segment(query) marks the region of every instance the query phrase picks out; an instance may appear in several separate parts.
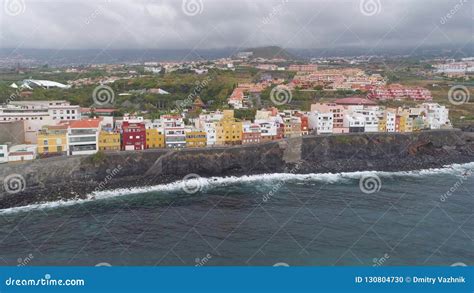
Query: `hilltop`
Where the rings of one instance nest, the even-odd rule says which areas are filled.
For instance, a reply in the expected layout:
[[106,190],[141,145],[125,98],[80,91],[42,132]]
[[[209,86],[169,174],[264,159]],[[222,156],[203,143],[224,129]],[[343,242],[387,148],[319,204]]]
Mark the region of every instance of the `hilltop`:
[[278,46],[267,46],[263,47],[249,48],[245,50],[244,51],[253,53],[252,58],[276,59],[280,59],[293,60],[297,58],[284,49]]

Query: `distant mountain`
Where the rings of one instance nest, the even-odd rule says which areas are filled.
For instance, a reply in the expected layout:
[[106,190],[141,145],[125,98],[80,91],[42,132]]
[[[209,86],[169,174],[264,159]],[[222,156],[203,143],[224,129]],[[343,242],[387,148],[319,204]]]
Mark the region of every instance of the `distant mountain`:
[[454,44],[449,46],[427,46],[395,48],[385,48],[379,45],[377,48],[343,47],[304,49],[292,48],[283,49],[277,46],[256,47],[242,50],[234,47],[211,49],[199,49],[193,50],[184,48],[180,49],[97,49],[39,49],[17,48],[0,48],[0,68],[12,68],[18,66],[41,66],[45,64],[52,66],[63,66],[97,64],[140,63],[148,61],[162,62],[167,61],[201,61],[222,58],[227,58],[239,52],[253,52],[253,58],[258,57],[269,59],[280,58],[291,60],[308,60],[312,58],[375,55],[390,57],[399,56],[407,56],[411,58],[435,58],[439,57],[458,58],[469,56],[474,56],[474,47]]
[[289,53],[289,52],[282,48],[277,46],[264,46],[266,47],[261,47],[251,48],[244,50],[244,51],[253,53],[251,57],[252,58],[278,59],[282,59],[291,60],[298,59],[293,55]]

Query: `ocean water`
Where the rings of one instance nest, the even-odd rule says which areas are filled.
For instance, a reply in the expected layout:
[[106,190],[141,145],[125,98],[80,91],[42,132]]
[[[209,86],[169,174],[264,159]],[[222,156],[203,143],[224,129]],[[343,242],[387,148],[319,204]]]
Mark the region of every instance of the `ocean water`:
[[87,200],[50,203],[0,211],[0,265],[113,265],[176,265],[199,266],[241,265],[245,266],[300,265],[346,265],[379,266],[408,265],[474,265],[474,175],[469,171],[474,168],[474,163],[436,169],[407,172],[361,172],[334,174],[271,174],[238,178],[204,178],[153,187],[98,192]]

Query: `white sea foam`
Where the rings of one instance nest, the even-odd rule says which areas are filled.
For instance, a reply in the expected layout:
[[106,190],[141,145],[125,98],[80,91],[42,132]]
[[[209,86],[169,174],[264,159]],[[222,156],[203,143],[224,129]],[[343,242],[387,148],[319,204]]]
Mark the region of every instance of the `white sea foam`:
[[[448,165],[441,168],[437,168],[414,171],[384,172],[386,171],[365,171],[353,172],[331,173],[305,174],[278,173],[270,174],[253,175],[237,177],[233,176],[227,177],[216,177],[192,179],[203,189],[208,189],[242,183],[250,183],[257,182],[269,184],[282,181],[287,182],[323,182],[331,184],[338,183],[349,183],[355,179],[374,174],[381,178],[412,177],[424,177],[443,174],[450,174],[456,176],[463,176],[467,170],[474,170],[474,162],[469,163]],[[83,199],[51,202],[37,204],[0,210],[0,214],[7,214],[19,212],[26,212],[39,209],[49,209],[68,206],[85,203],[97,200],[102,200],[116,197],[162,191],[167,192],[177,191],[183,189],[184,185],[184,181],[178,181],[173,183],[151,186],[99,191],[88,195],[87,199]]]

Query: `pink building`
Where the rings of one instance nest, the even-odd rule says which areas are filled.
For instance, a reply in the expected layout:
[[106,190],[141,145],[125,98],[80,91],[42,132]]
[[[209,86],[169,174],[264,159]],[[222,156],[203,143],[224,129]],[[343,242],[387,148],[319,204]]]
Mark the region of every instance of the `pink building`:
[[342,105],[339,105],[335,103],[319,103],[315,104],[311,104],[311,112],[328,113],[333,113],[333,133],[344,133],[348,132],[348,129],[345,129],[344,124],[344,116],[346,111],[346,107]]
[[391,85],[382,87],[378,87],[371,90],[368,95],[368,99],[379,100],[399,100],[408,98],[417,101],[431,101],[432,97],[431,92],[427,89],[420,87],[406,87],[399,84],[393,84]]

